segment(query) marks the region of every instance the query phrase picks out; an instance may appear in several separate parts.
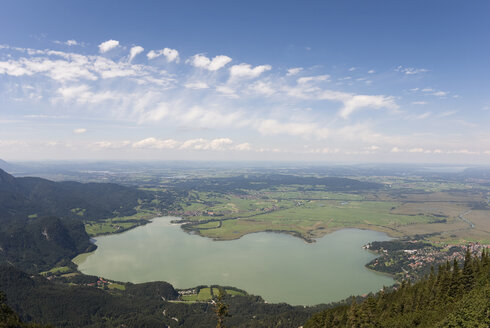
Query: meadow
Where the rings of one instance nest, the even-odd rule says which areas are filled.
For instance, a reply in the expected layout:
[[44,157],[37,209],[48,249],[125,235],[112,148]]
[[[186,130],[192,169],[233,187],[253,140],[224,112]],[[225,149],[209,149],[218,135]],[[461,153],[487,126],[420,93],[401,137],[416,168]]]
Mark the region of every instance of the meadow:
[[310,242],[330,232],[344,228],[361,228],[385,232],[394,237],[418,237],[422,236],[435,243],[452,243],[459,244],[473,241],[490,244],[490,211],[488,207],[488,189],[476,189],[467,184],[407,179],[383,178],[375,181],[385,184],[388,188],[379,191],[341,192],[322,191],[318,186],[290,185],[259,190],[243,190],[227,193],[192,191],[181,204],[184,229],[217,240],[237,239],[246,234],[263,231],[289,233]]

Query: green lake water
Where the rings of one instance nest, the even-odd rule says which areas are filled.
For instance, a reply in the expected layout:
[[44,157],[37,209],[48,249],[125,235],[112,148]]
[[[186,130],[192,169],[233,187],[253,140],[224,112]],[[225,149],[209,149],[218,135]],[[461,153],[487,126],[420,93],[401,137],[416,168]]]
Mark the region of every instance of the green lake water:
[[369,230],[345,229],[334,232],[318,239],[316,243],[307,244],[301,239],[285,234],[261,232],[247,235],[237,240],[227,241],[214,241],[208,238],[183,232],[179,225],[171,224],[172,217],[155,218],[152,223],[121,234],[99,237],[95,240],[99,248],[79,264],[79,269],[86,274],[102,276],[110,279],[137,283],[160,280],[169,282],[177,288],[184,288],[213,284],[238,287],[252,294],[259,295],[271,303],[285,302],[295,305],[310,305],[340,300],[350,296],[374,292],[395,282],[391,278],[371,271],[363,266],[376,256],[361,248],[363,244],[376,240],[390,240],[386,234]]

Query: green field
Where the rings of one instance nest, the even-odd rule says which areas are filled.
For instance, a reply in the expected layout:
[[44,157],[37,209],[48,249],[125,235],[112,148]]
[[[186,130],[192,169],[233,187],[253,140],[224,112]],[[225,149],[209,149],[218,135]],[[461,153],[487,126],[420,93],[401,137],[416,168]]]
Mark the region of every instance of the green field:
[[[180,297],[181,301],[188,302],[206,302],[220,295],[220,289],[216,287],[203,287],[205,288],[201,288],[197,294],[183,295]],[[230,289],[225,289],[225,292],[230,295],[240,295],[242,296],[247,294],[244,292],[237,291]]]
[[120,290],[124,290],[126,289],[125,285],[117,283],[111,283],[110,285],[109,283],[107,287],[110,289]]
[[69,273],[73,271],[72,269],[66,266],[62,266],[64,267],[55,267],[49,270],[50,271],[41,272],[41,275],[60,275]]
[[471,227],[458,217],[479,202],[483,204],[488,203],[488,194],[485,190],[475,191],[471,186],[459,183],[420,181],[416,179],[406,179],[383,177],[372,181],[389,185],[390,189],[374,192],[337,193],[317,190],[315,186],[302,186],[292,185],[260,190],[242,190],[240,194],[190,191],[188,198],[181,203],[182,215],[187,224],[184,228],[214,239],[223,240],[237,239],[246,234],[263,231],[273,231],[289,233],[311,241],[335,230],[348,227],[370,229],[385,232],[394,237],[431,234],[430,239],[435,242],[448,241],[460,244],[469,241],[490,242],[490,236],[487,220],[480,218],[485,217],[490,218],[490,210],[483,210],[475,220],[475,225]]
[[89,221],[85,222],[85,229],[91,237],[122,232],[135,227],[141,225],[148,223],[150,219],[154,218],[158,214],[154,211],[144,210],[138,210],[138,212],[132,216],[116,217],[113,218],[95,221]]

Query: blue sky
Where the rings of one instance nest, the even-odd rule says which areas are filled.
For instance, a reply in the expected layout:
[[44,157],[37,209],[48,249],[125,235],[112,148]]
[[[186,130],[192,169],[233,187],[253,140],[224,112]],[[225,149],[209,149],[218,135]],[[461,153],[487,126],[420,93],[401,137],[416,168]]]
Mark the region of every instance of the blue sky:
[[293,160],[339,162],[393,162],[490,163],[490,19],[490,3],[486,1],[305,1],[17,1],[0,2],[0,157],[7,160],[86,159],[164,160],[169,159],[211,160]]

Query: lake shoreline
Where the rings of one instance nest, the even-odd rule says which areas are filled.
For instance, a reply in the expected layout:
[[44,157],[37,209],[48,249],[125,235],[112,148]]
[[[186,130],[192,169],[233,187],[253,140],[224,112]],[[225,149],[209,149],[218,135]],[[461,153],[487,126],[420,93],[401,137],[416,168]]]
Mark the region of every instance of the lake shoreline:
[[[85,274],[101,276],[118,281],[126,281],[134,283],[138,283],[150,281],[167,281],[179,289],[185,289],[194,287],[200,285],[210,285],[212,284],[233,286],[246,291],[251,294],[260,295],[270,303],[278,303],[285,302],[294,305],[312,305],[326,303],[339,300],[354,294],[365,294],[375,281],[384,281],[377,272],[371,270],[357,271],[365,268],[365,264],[371,260],[373,256],[365,256],[365,250],[361,247],[365,242],[374,240],[378,237],[385,240],[390,239],[386,234],[380,235],[380,232],[366,229],[346,228],[338,229],[335,233],[326,235],[327,239],[319,238],[313,243],[308,243],[304,242],[299,245],[297,241],[301,238],[290,238],[285,236],[298,237],[288,233],[273,231],[264,231],[260,234],[254,233],[248,234],[238,239],[225,241],[221,239],[222,243],[215,243],[212,239],[194,235],[184,231],[173,221],[176,217],[164,217],[151,218],[150,223],[158,223],[159,219],[164,219],[158,226],[139,226],[143,230],[133,229],[118,234],[103,236],[96,241],[98,247],[95,253],[86,253],[86,258],[90,257],[90,263],[94,263],[94,259],[98,261],[103,258],[102,267],[106,266],[106,269],[87,269],[88,264],[84,262],[84,258],[78,256],[73,259],[76,263],[79,271]],[[307,299],[310,292],[306,291],[313,285],[320,285],[325,284],[325,278],[321,275],[316,277],[316,272],[320,273],[325,272],[325,277],[332,276],[345,276],[337,271],[328,271],[331,266],[324,263],[319,265],[317,259],[326,257],[323,261],[330,263],[343,262],[334,256],[328,249],[336,249],[335,253],[339,252],[344,254],[347,244],[339,248],[339,246],[353,239],[356,240],[363,237],[364,242],[358,241],[358,246],[348,242],[351,246],[347,247],[350,251],[349,255],[338,255],[342,258],[350,258],[349,267],[354,265],[356,273],[363,277],[362,271],[370,273],[362,279],[368,279],[371,283],[366,282],[366,285],[359,285],[361,289],[357,290],[349,283],[344,285],[346,290],[352,290],[349,294],[315,301],[312,299],[318,299],[318,295],[313,297],[310,301],[294,301],[294,298],[290,300],[285,295],[283,299],[271,297],[273,288],[271,286],[268,292],[262,291],[260,284],[264,284],[266,279],[269,275],[273,282],[282,276],[284,281],[297,281],[294,285],[301,285],[300,281],[297,277],[308,276],[311,272],[304,273],[302,268],[309,267],[315,273],[312,277],[307,279],[307,284],[301,288],[297,286],[291,286],[297,288],[297,293],[303,293],[303,297]],[[132,268],[133,267],[145,266],[144,261],[133,263],[142,259],[140,254],[128,262],[111,262],[122,256],[129,256],[128,253],[135,252],[134,248],[141,247],[148,250],[158,246],[144,246],[148,238],[156,238],[160,243],[169,238],[176,238],[175,234],[189,242],[197,243],[179,257],[178,255],[159,251],[157,258],[150,256],[153,262],[158,261],[164,264],[166,275],[159,276],[155,275],[151,276],[148,272],[161,270],[154,268],[150,269]],[[203,268],[211,266],[210,269],[215,270],[217,275],[208,276],[201,279],[194,277],[185,283],[182,277],[182,273],[178,273],[169,269],[175,266],[180,266],[184,265],[184,271],[195,272],[200,265],[196,263],[214,263],[219,256],[223,268],[213,269],[216,265],[212,264],[207,264],[199,270],[209,270]],[[236,263],[233,261],[245,262],[246,266],[242,270],[251,272],[243,277],[237,278],[241,273],[234,272],[234,265],[239,267],[244,263]],[[115,240],[127,240],[109,253],[107,247]],[[258,271],[265,270],[260,279],[253,284],[250,280],[250,275],[254,276]],[[262,256],[266,253],[271,251],[275,254],[266,254],[264,260],[269,264],[265,267],[259,264],[263,260],[258,260],[254,254]],[[182,247],[187,247],[185,243],[180,246],[167,245],[161,249],[170,248],[175,250],[175,252],[182,252]],[[284,264],[288,269],[278,269],[278,276],[266,270],[273,270],[278,264],[281,268]],[[110,270],[108,267],[116,268],[118,267],[123,268],[121,272],[114,274],[104,270]],[[383,285],[393,285],[393,278],[384,276],[390,279],[381,284],[379,288]],[[296,275],[291,275],[291,278],[287,278],[287,273],[292,270],[299,271]],[[284,291],[284,287],[276,287],[280,290],[278,295],[282,294],[287,295],[289,291]],[[208,251],[198,256],[193,255],[209,247],[211,247]],[[246,259],[240,260],[236,258],[244,255],[243,253],[251,255],[246,255]],[[301,261],[291,267],[287,262]],[[169,236],[163,236],[168,230],[172,231]],[[319,286],[326,290],[332,286]],[[246,253],[250,247],[254,250],[250,253]],[[331,292],[325,292],[326,295],[335,295]],[[314,288],[311,293],[318,293]],[[142,236],[142,234],[146,234],[144,238],[136,236]],[[341,287],[345,283],[337,283]],[[379,287],[375,287],[373,291],[377,291]],[[143,238],[138,242],[136,238]],[[186,264],[195,262],[195,265]],[[134,273],[127,272],[133,269]],[[253,267],[252,272],[248,266]],[[354,260],[359,256],[359,261]],[[343,270],[341,265],[338,270]],[[256,246],[257,243],[264,246]],[[376,275],[368,278],[372,274]],[[102,244],[103,249],[99,248]],[[275,232],[270,235],[269,232]],[[115,239],[110,238],[118,236]],[[127,236],[122,239],[121,236]],[[334,242],[329,240],[333,238]],[[233,251],[228,250],[231,247]],[[99,256],[99,260],[95,259]],[[175,264],[171,264],[176,260]],[[112,264],[105,263],[110,262],[114,264]],[[287,272],[285,276],[283,272]],[[307,259],[300,259],[303,257]],[[224,274],[228,276],[221,276]]]

